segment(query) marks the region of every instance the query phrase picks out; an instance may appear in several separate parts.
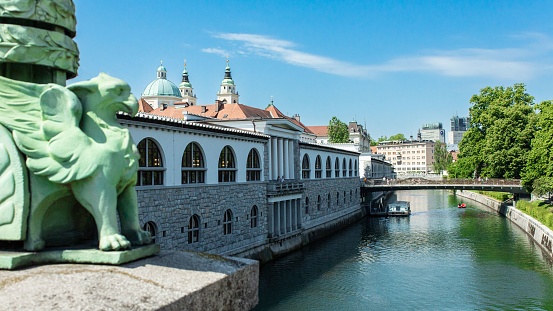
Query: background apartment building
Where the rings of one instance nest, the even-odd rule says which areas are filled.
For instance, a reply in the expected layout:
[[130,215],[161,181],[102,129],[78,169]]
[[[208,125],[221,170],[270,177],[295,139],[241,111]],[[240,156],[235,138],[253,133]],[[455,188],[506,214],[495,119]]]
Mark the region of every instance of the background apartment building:
[[433,170],[434,158],[434,150],[435,142],[431,140],[421,140],[419,141],[385,141],[380,143],[377,147],[377,153],[385,155],[385,160],[393,165],[395,173],[398,175],[423,175],[429,173]]

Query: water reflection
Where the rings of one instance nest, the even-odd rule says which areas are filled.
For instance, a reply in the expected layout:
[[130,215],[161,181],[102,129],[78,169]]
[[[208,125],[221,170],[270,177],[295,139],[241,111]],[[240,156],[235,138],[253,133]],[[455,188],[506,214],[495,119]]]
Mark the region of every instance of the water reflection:
[[463,200],[468,205],[466,209],[458,209],[457,205],[461,200],[443,191],[401,191],[396,194],[396,200],[410,201],[413,214],[408,218],[366,219],[320,242],[261,267],[260,290],[260,303],[256,310],[380,310],[432,309],[436,310],[513,309],[553,310],[553,273],[550,263],[542,259],[541,252],[524,233],[506,220],[480,206]]

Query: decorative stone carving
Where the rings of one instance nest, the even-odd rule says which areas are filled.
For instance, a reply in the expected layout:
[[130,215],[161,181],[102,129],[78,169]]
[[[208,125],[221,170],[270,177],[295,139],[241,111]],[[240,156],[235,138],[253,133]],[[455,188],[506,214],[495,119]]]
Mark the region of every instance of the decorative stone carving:
[[8,24],[0,24],[0,61],[5,62],[22,63],[47,66],[63,70],[69,72],[71,76],[75,76],[77,72],[78,66],[79,52],[76,44],[71,38],[62,33],[34,28]]
[[0,3],[0,18],[14,18],[23,19],[46,23],[62,27],[66,29],[70,33],[71,37],[75,37],[75,29],[76,23],[74,3],[70,0],[2,0]]
[[24,164],[23,158],[18,151],[8,130],[0,125],[0,224],[0,237],[5,240],[21,240],[25,238],[27,226],[26,222],[28,215],[29,208],[28,173]]
[[[130,87],[124,81],[101,74],[92,80],[76,83],[66,88],[55,84],[34,84],[0,77],[0,123],[10,131],[17,147],[27,158],[26,165],[30,172],[32,200],[28,224],[28,235],[24,245],[27,250],[39,250],[45,247],[44,225],[49,221],[46,217],[63,213],[71,220],[71,213],[65,210],[52,214],[51,209],[58,209],[61,204],[66,209],[72,209],[72,200],[66,201],[68,196],[74,199],[92,215],[98,231],[99,248],[105,251],[127,249],[132,245],[142,245],[152,242],[149,233],[139,228],[136,193],[134,186],[136,182],[138,154],[129,132],[120,126],[115,115],[120,111],[135,115],[138,108],[136,99],[130,92]],[[119,213],[123,236],[118,231],[117,213]],[[71,229],[87,228],[85,224]],[[4,160],[5,166],[11,167],[10,162]],[[60,234],[55,229],[50,234]],[[58,244],[57,236],[52,240]],[[82,216],[73,218],[82,220]]]

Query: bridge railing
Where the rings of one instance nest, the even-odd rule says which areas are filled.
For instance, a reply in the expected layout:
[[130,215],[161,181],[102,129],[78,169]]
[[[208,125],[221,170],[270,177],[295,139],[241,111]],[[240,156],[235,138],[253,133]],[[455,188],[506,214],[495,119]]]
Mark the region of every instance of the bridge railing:
[[366,185],[479,185],[502,186],[521,186],[521,179],[502,179],[480,178],[475,179],[469,178],[430,179],[420,178],[408,178],[406,179],[401,179],[363,180],[361,182]]

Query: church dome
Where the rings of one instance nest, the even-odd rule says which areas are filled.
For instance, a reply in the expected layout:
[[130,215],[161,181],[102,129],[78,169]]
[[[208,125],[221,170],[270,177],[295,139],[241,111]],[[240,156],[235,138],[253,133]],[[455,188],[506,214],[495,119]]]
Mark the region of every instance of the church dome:
[[144,90],[142,96],[167,96],[182,97],[179,88],[172,82],[166,79],[166,69],[161,61],[161,65],[157,68],[157,79],[148,84]]
[[147,85],[143,92],[142,96],[170,96],[181,97],[180,91],[178,87],[172,82],[166,79],[158,78]]

